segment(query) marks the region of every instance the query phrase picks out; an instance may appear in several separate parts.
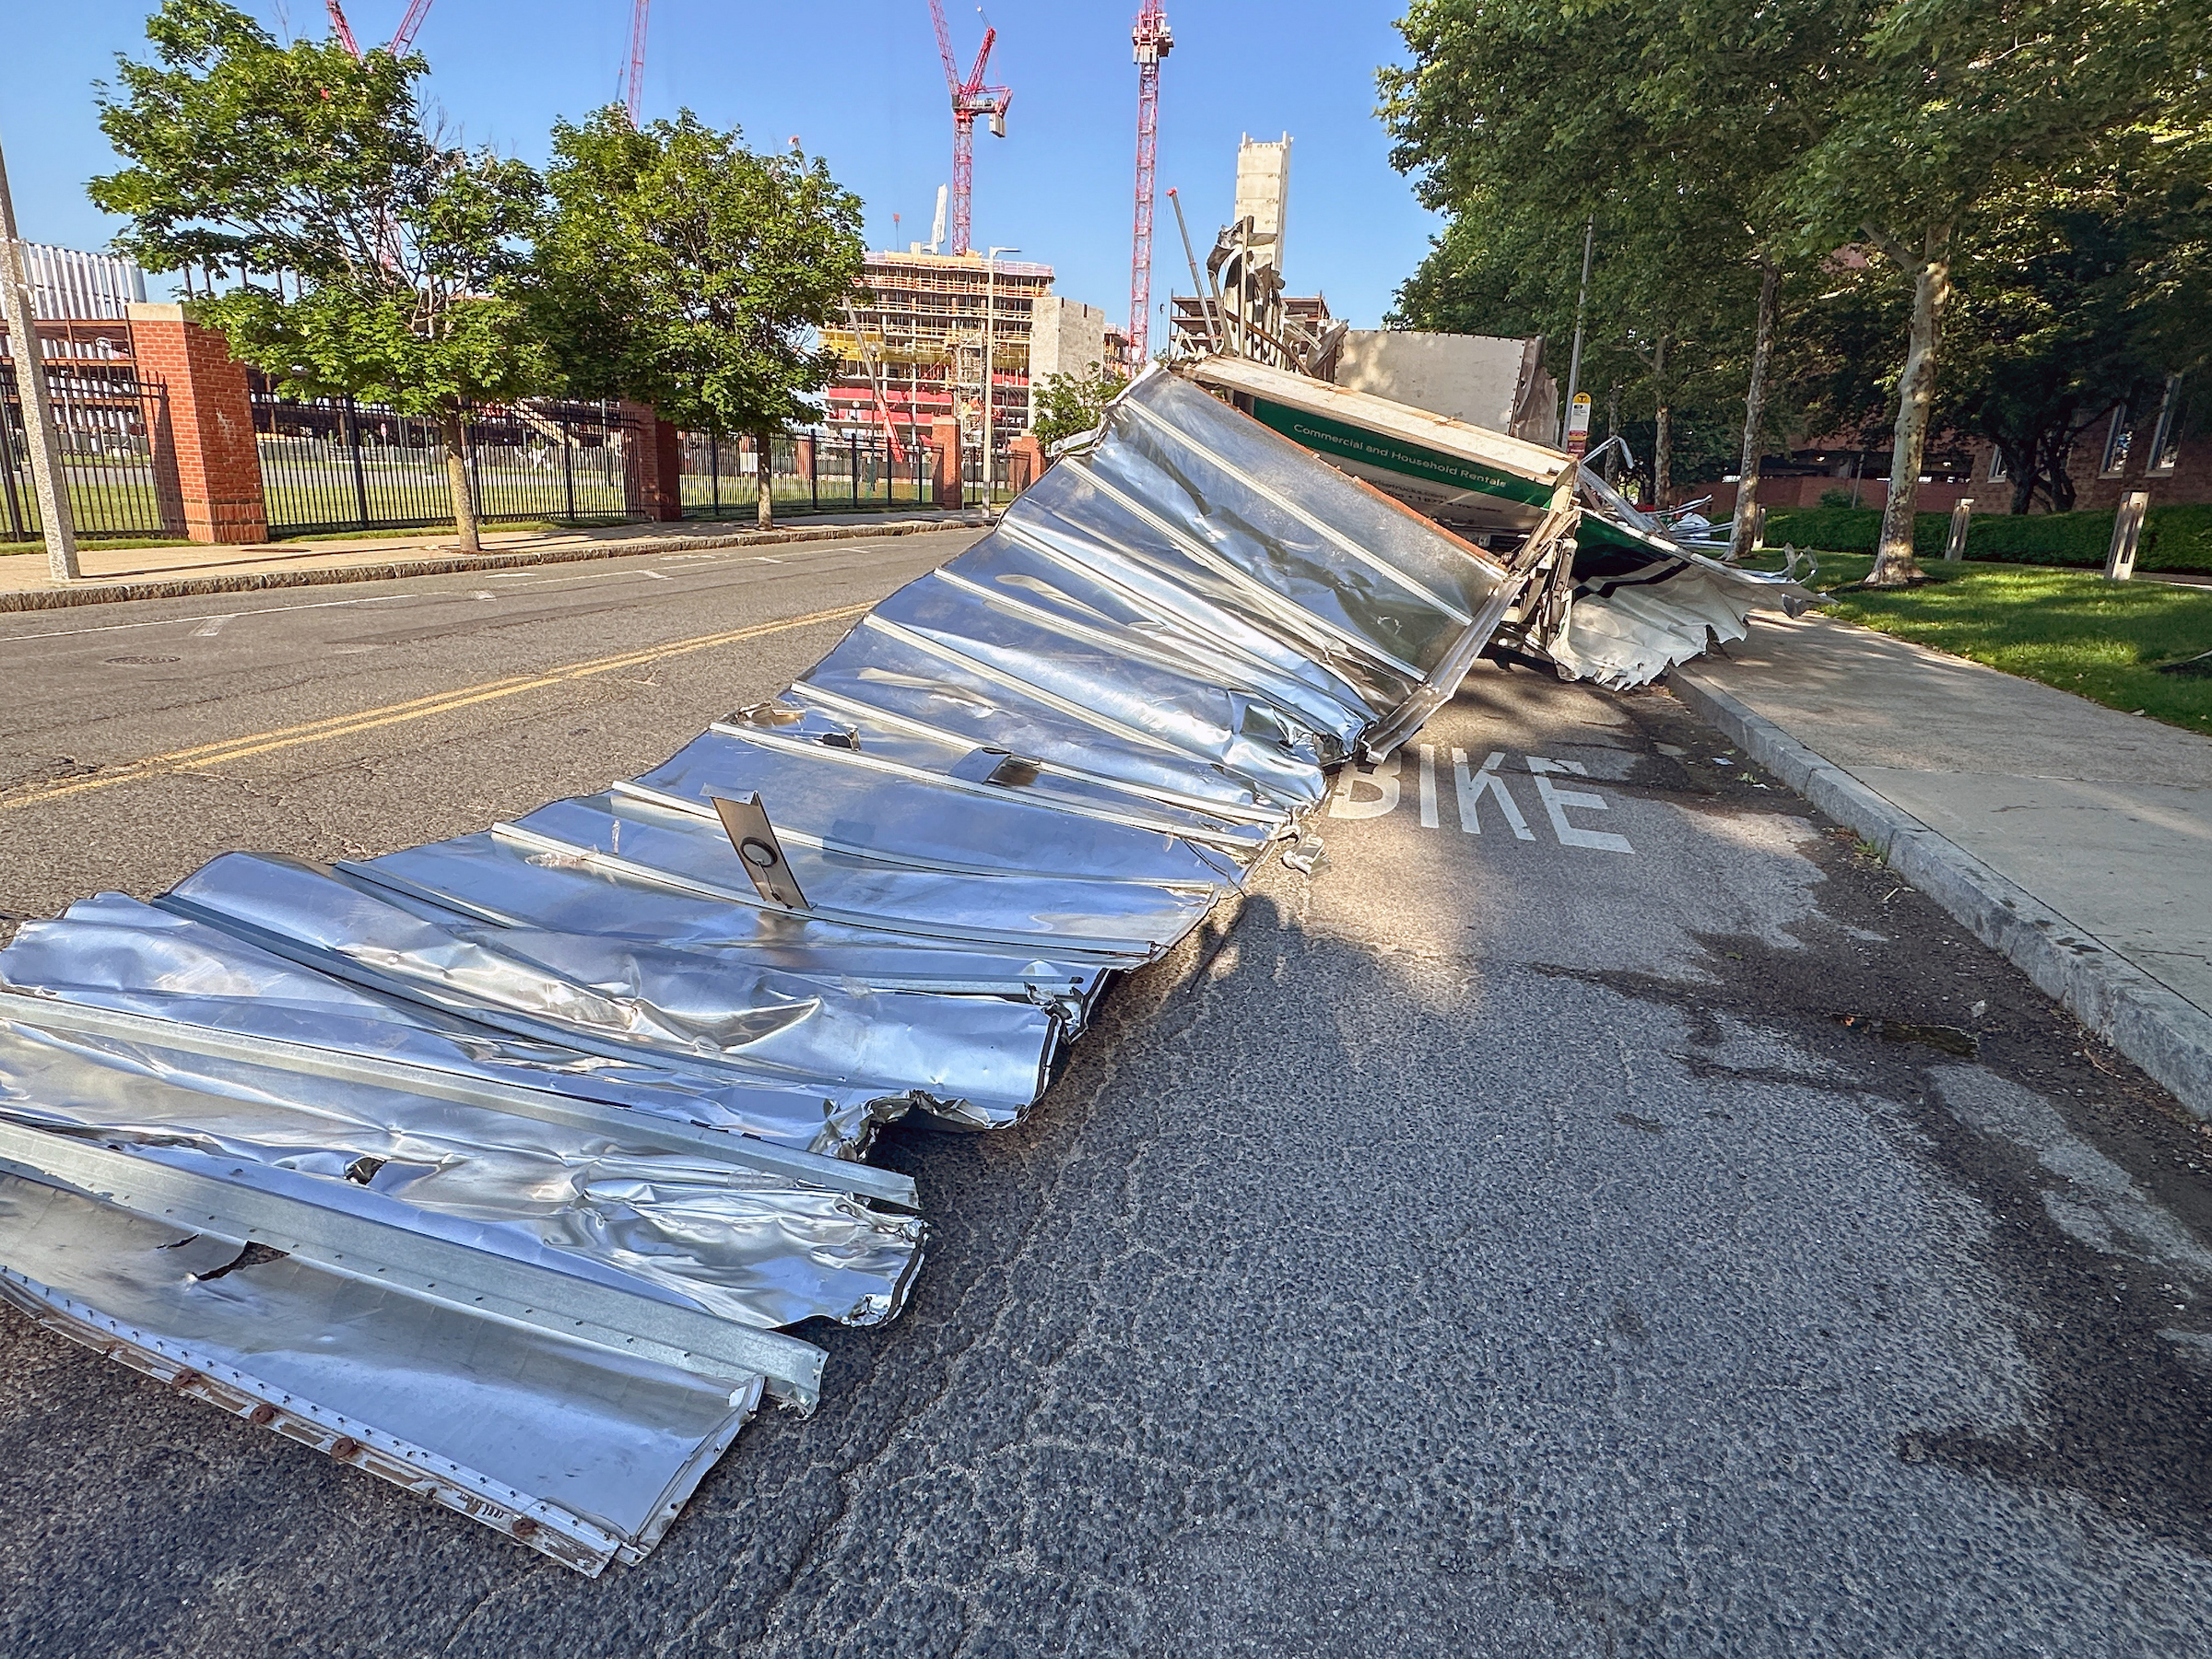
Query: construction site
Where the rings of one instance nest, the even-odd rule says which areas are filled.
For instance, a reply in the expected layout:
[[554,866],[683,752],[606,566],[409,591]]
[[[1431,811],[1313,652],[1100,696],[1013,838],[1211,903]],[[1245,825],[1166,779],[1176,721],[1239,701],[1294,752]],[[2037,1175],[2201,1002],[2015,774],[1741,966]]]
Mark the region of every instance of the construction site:
[[[963,446],[982,444],[987,423],[995,453],[1030,426],[1031,331],[1041,312],[1055,312],[1052,265],[982,257],[976,253],[935,253],[917,243],[906,253],[872,253],[866,257],[865,293],[854,299],[846,327],[823,331],[822,347],[839,359],[835,378],[825,393],[828,427],[843,433],[889,432],[909,445],[924,442],[935,420],[949,417],[960,422]],[[991,367],[987,392],[983,366],[987,357]]]

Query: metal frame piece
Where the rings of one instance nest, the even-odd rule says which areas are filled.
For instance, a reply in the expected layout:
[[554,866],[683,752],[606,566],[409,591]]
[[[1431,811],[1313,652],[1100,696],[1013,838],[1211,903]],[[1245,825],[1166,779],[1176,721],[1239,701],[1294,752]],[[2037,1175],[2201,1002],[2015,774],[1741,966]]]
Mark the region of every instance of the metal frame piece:
[[[0,1171],[68,1190],[124,1210],[239,1244],[261,1244],[332,1272],[483,1317],[650,1360],[741,1387],[751,1375],[769,1378],[771,1393],[809,1412],[818,1402],[826,1351],[798,1339],[735,1324],[652,1296],[513,1260],[386,1220],[327,1206],[308,1197],[316,1178],[299,1176],[297,1195],[240,1183],[242,1170],[171,1148],[166,1156],[205,1164],[205,1172],[0,1121]],[[357,1188],[344,1196],[358,1206],[366,1196]]]
[[917,1187],[911,1176],[623,1108],[466,1077],[421,1065],[369,1056],[339,1049],[221,1031],[211,1028],[0,991],[0,1021],[28,1030],[96,1036],[331,1079],[366,1084],[477,1107],[768,1172],[823,1188],[919,1210]]

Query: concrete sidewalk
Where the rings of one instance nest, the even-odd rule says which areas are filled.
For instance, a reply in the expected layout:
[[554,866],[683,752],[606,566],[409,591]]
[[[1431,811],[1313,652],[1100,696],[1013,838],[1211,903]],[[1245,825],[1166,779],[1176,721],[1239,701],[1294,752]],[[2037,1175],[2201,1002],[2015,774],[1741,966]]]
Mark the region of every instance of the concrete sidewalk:
[[25,551],[0,555],[0,613],[87,604],[365,581],[783,542],[903,535],[992,521],[982,508],[951,511],[918,506],[908,511],[800,514],[762,534],[748,520],[629,524],[557,531],[487,529],[480,554],[461,553],[451,532],[241,546],[171,546],[107,548],[91,542],[79,547],[80,582],[65,585],[52,581],[42,544],[23,544]]
[[1882,849],[1896,872],[1934,897],[2202,1116],[2212,1118],[2212,740],[1853,625],[1815,617],[1789,623],[1762,618],[1749,640],[1676,670],[1669,683],[1687,704],[1730,734],[1759,764]]

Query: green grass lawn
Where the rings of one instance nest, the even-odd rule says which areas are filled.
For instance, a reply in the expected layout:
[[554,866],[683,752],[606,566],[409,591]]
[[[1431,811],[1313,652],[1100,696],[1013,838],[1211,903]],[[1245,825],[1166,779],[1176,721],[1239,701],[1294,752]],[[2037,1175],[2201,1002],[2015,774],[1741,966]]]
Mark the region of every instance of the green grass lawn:
[[2189,730],[2212,735],[2212,674],[2159,674],[2159,666],[2212,650],[2212,589],[2141,580],[2115,584],[2092,572],[2045,567],[1923,562],[1932,580],[1926,585],[1890,592],[1855,589],[1874,563],[1869,556],[1823,553],[1813,586],[1839,592],[1832,614],[1844,619],[2073,692],[2124,712],[2141,712]]

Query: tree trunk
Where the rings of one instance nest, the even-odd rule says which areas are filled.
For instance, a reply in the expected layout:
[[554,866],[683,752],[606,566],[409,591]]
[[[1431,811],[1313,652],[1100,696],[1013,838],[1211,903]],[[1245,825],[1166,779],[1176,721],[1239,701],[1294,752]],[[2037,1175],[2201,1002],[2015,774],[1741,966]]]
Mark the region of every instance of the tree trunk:
[[772,438],[771,433],[762,431],[755,435],[756,461],[756,477],[758,491],[757,521],[759,529],[767,530],[773,528],[772,476]]
[[472,553],[481,551],[479,524],[470,479],[463,415],[452,412],[440,416],[440,427],[460,550]]
[[1654,442],[1653,463],[1653,504],[1655,511],[1665,510],[1669,504],[1671,490],[1672,434],[1671,429],[1671,400],[1665,382],[1667,337],[1664,331],[1657,337],[1653,363],[1654,392],[1656,401]]
[[1743,447],[1729,559],[1739,561],[1751,552],[1763,453],[1763,404],[1775,333],[1780,271],[1774,260],[1762,256],[1760,263],[1761,278],[1757,308],[1754,347],[1747,396]]
[[1865,581],[1867,586],[1899,585],[1925,577],[1914,556],[1917,494],[1936,377],[1943,314],[1951,293],[1947,229],[1931,228],[1920,260],[1907,267],[1913,279],[1913,298],[1907,359],[1900,379],[1888,488],[1875,566]]

